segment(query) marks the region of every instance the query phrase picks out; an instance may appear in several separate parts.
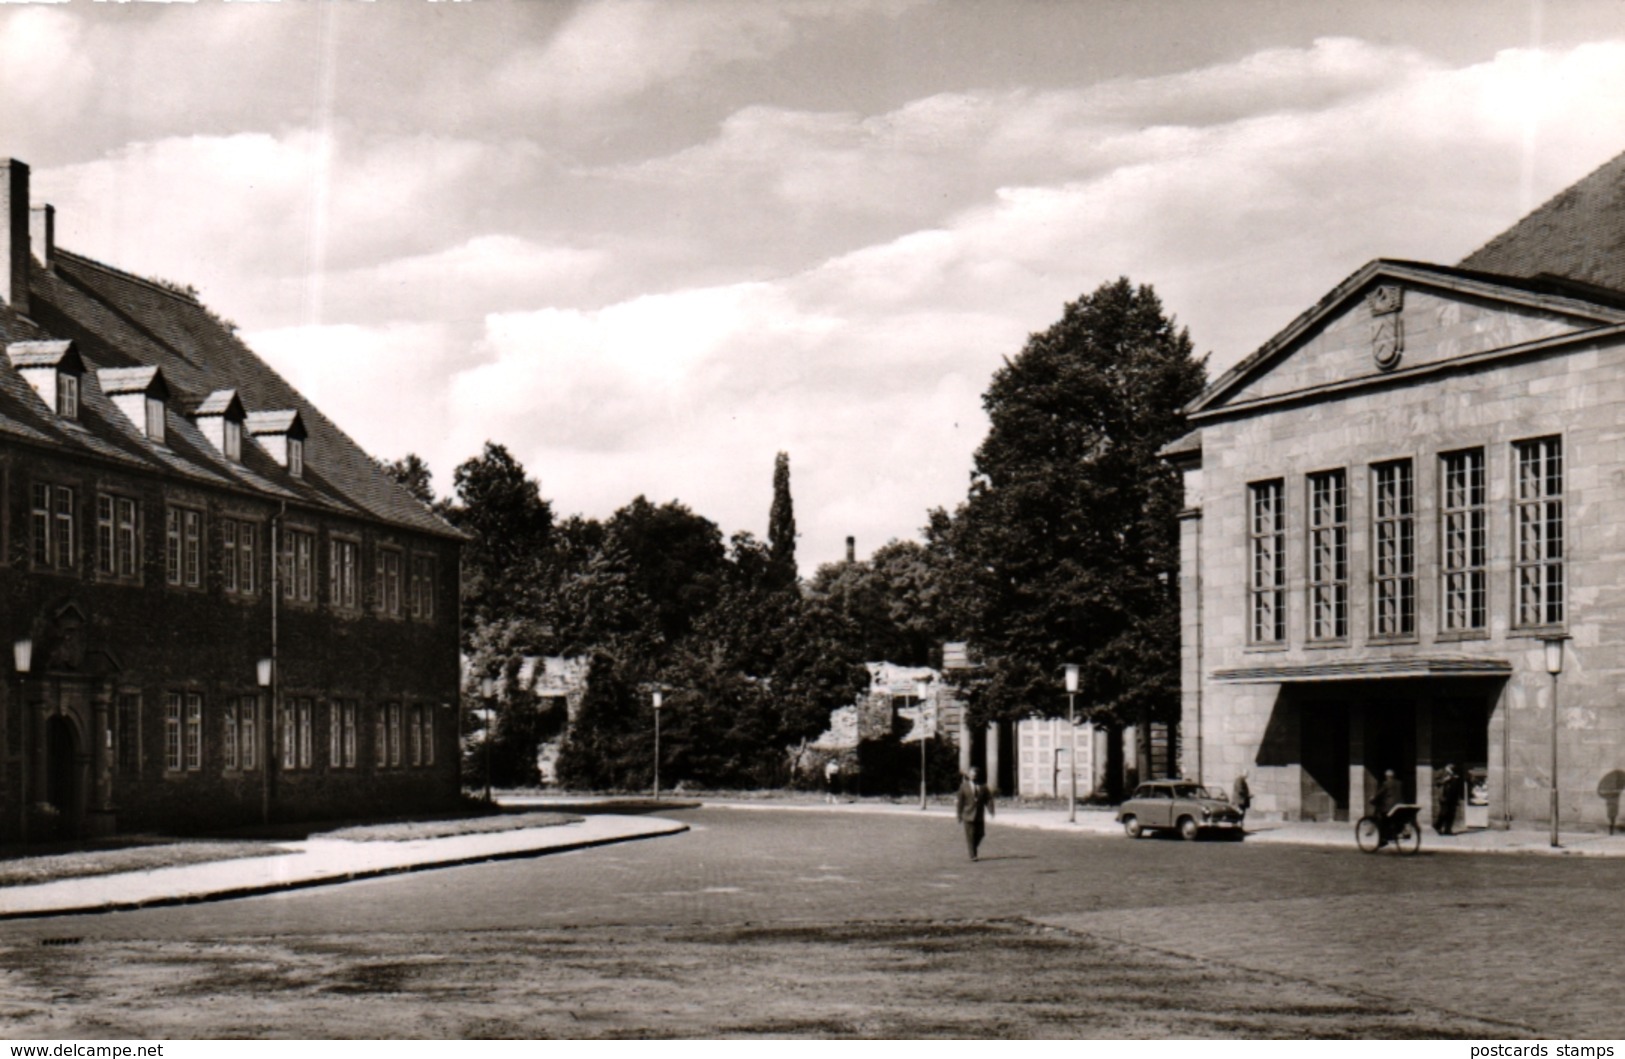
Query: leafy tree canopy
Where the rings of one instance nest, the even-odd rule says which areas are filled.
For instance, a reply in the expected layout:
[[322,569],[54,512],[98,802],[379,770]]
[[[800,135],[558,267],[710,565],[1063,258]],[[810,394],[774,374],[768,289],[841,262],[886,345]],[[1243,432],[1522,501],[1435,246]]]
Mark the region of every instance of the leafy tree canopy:
[[1156,453],[1187,429],[1182,409],[1205,385],[1205,361],[1194,357],[1188,334],[1166,315],[1154,291],[1123,278],[1067,305],[1059,322],[1031,337],[1020,354],[997,371],[983,399],[991,427],[977,453],[970,494],[949,523],[934,517],[930,536],[949,573],[942,581],[986,667],[972,689],[973,709],[984,717],[1064,710],[1059,684],[1061,664],[1074,661],[1084,667],[1085,703],[1099,720],[1173,716],[1177,706],[1177,478]]

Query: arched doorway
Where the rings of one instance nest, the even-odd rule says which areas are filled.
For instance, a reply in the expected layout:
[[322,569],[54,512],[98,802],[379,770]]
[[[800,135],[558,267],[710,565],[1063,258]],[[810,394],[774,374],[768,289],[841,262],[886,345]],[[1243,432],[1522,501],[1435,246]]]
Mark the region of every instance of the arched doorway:
[[59,836],[70,837],[77,833],[80,810],[80,771],[77,733],[71,721],[63,716],[51,716],[46,723],[46,800],[58,810],[57,831]]

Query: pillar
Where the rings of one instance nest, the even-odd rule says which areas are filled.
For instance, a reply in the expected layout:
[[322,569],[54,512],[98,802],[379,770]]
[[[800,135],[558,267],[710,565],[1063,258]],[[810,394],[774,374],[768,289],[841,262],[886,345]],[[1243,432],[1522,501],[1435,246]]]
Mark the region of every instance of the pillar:
[[996,794],[1003,794],[998,785],[999,780],[1000,742],[998,722],[994,721],[988,724],[985,754],[984,777],[989,790]]

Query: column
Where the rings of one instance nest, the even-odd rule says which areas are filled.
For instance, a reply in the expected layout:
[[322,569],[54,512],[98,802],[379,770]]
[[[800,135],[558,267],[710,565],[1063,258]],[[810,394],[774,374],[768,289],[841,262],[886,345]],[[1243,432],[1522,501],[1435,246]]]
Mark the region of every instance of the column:
[[1001,794],[998,784],[1000,753],[1000,738],[998,721],[989,722],[987,730],[984,777],[989,790],[996,794]]

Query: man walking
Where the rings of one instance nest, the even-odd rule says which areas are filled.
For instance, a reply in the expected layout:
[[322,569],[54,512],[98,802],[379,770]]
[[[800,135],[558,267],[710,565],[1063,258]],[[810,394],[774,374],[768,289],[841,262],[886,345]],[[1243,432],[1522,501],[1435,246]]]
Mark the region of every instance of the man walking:
[[985,817],[994,815],[994,798],[988,787],[981,782],[980,770],[974,767],[965,773],[957,795],[956,814],[957,818],[964,828],[968,852],[971,861],[977,861],[979,846],[985,834]]
[[1251,803],[1251,796],[1247,770],[1243,770],[1235,780],[1233,795],[1233,803],[1240,813],[1243,821]]

